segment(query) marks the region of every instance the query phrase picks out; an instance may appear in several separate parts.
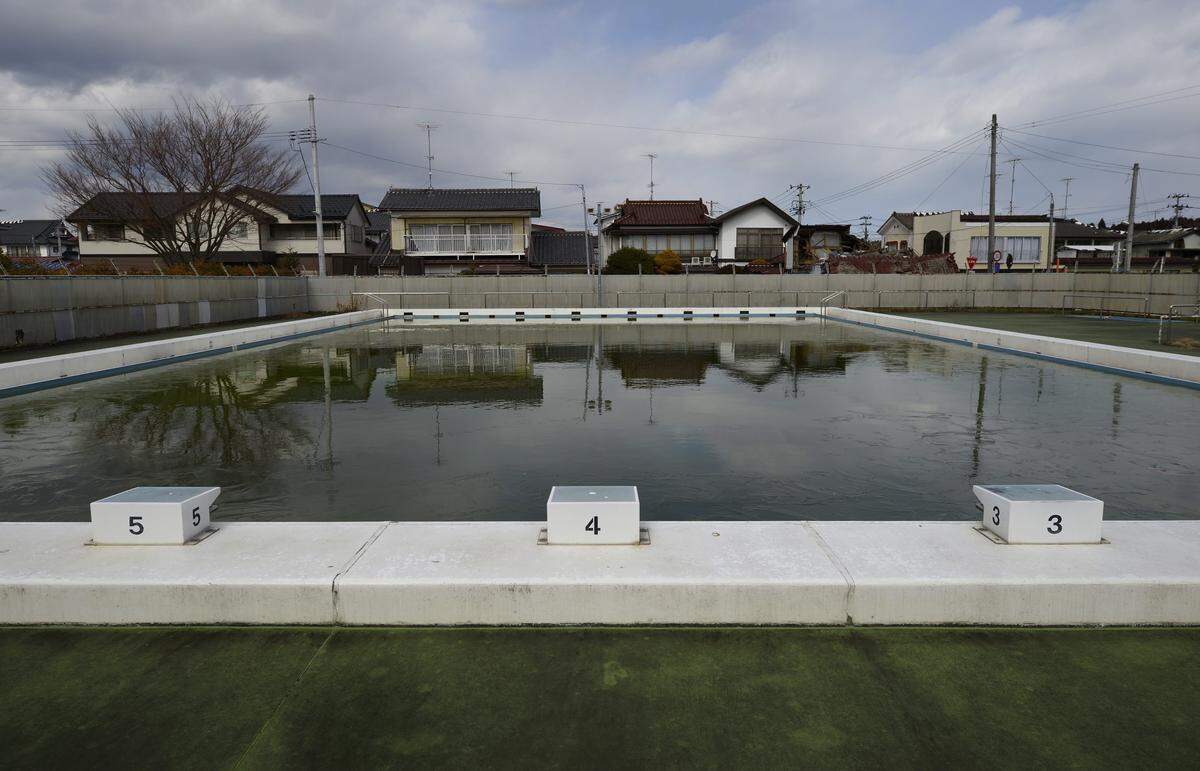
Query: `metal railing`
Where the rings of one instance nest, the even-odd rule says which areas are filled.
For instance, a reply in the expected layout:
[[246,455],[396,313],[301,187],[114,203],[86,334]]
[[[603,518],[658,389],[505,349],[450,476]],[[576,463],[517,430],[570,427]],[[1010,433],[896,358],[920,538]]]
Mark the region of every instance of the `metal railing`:
[[[1200,321],[1200,304],[1178,304],[1169,306],[1168,314],[1161,316],[1159,320],[1158,333],[1158,344],[1163,345],[1170,344],[1171,340],[1171,321],[1178,319],[1186,319]],[[1176,314],[1176,309],[1186,309],[1189,308],[1195,311],[1190,315]]]
[[821,298],[819,305],[822,317],[826,316],[826,310],[832,302],[840,297],[841,299],[841,307],[845,309],[846,296],[847,290],[839,290]]
[[[1142,303],[1142,315],[1150,316],[1150,297],[1146,296],[1126,294],[1102,293],[1068,293],[1063,296],[1062,311],[1065,315],[1068,311],[1068,302],[1075,298],[1087,298],[1105,300],[1136,300]],[[1082,308],[1072,305],[1069,310],[1090,310],[1098,312],[1102,315],[1112,315],[1112,311],[1116,311],[1117,309],[1106,310],[1102,302],[1100,308]]]

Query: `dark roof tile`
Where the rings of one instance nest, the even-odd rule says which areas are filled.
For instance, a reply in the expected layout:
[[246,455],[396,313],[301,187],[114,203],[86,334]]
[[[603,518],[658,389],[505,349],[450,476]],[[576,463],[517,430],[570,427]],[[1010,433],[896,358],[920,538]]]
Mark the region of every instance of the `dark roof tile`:
[[433,188],[409,189],[393,188],[387,192],[380,204],[379,209],[396,212],[436,212],[443,211],[482,212],[505,211],[529,212],[534,216],[540,216],[540,192],[535,188],[489,188],[483,189],[451,188]]
[[595,248],[595,236],[588,235],[586,243],[582,231],[559,232],[547,230],[533,230],[530,235],[529,261],[531,265],[546,266],[585,266],[589,263],[588,247]]
[[712,225],[714,221],[703,202],[698,200],[626,200],[620,207],[620,214],[613,221],[609,227],[688,226],[697,226]]

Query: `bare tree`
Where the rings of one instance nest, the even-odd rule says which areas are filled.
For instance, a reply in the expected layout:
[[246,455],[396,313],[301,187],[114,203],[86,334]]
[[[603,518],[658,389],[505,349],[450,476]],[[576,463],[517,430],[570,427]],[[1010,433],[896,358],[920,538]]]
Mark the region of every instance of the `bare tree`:
[[80,210],[78,218],[124,225],[124,239],[146,246],[169,261],[178,259],[199,261],[216,253],[235,228],[252,224],[259,215],[251,193],[260,192],[269,196],[287,192],[301,176],[288,149],[271,147],[264,140],[269,125],[262,108],[236,107],[219,100],[204,102],[191,98],[176,99],[173,111],[147,113],[130,109],[118,110],[111,126],[90,115],[85,132],[68,132],[67,158],[43,169],[43,177],[64,214]]

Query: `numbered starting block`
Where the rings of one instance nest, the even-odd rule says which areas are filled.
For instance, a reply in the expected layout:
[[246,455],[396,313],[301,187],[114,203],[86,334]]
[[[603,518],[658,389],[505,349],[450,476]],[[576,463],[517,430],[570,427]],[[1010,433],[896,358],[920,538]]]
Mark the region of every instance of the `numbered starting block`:
[[982,526],[1005,542],[1011,544],[1074,544],[1102,542],[1103,502],[1099,500],[1059,485],[977,485],[972,488],[982,508]]
[[640,524],[640,504],[637,488],[633,486],[554,486],[551,491],[547,504],[547,523],[545,544],[594,544],[598,545],[635,544],[647,542]]
[[211,530],[210,511],[221,491],[220,487],[137,487],[90,504],[94,544],[149,545],[184,544],[198,540]]

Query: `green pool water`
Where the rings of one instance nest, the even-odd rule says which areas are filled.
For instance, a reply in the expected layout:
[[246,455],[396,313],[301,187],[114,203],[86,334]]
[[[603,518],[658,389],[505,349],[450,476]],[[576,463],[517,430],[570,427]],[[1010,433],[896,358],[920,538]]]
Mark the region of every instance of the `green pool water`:
[[1200,392],[816,319],[756,323],[427,325],[381,324],[0,400],[0,520],[87,520],[89,502],[137,485],[221,485],[219,520],[526,520],[543,518],[550,486],[573,484],[638,485],[644,519],[965,519],[974,517],[972,483],[1060,483],[1104,500],[1109,519],[1196,517],[1200,483],[1195,471],[1195,437],[1200,434]]

